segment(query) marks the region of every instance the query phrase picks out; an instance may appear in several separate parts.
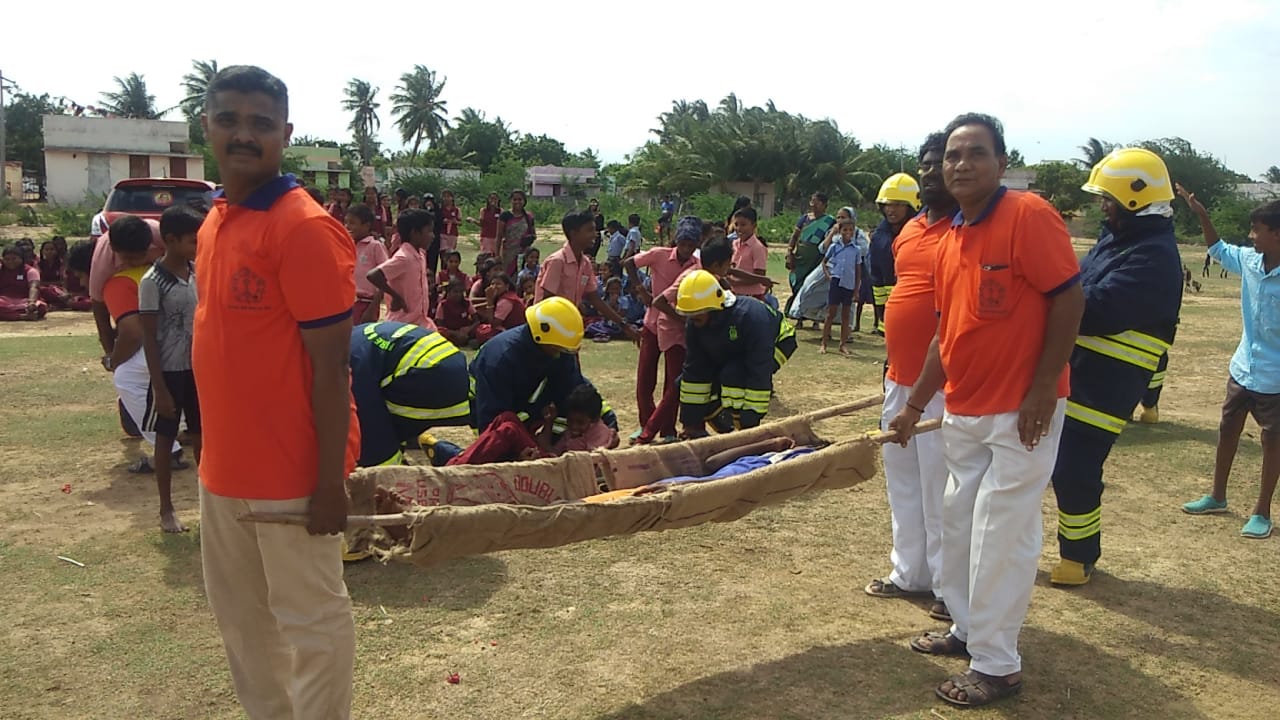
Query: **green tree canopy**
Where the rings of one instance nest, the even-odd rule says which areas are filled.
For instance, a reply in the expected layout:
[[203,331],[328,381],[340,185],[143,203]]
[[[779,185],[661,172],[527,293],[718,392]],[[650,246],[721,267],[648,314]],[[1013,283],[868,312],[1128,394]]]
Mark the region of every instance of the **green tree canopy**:
[[48,114],[66,114],[66,108],[63,100],[56,101],[47,94],[38,95],[20,92],[7,97],[5,109],[6,159],[22,162],[24,170],[34,172],[43,187],[46,176],[42,116]]
[[142,76],[135,72],[123,78],[115,77],[116,88],[112,91],[100,93],[102,101],[98,109],[102,112],[126,118],[160,119],[169,110],[157,110],[155,103],[156,97],[150,93]]
[[399,84],[390,99],[394,104],[391,111],[404,143],[412,143],[410,157],[416,156],[424,139],[433,146],[441,141],[449,127],[447,115],[447,102],[441,98],[447,79],[442,77],[438,80],[435,72],[422,65],[415,65],[413,70],[401,75]]

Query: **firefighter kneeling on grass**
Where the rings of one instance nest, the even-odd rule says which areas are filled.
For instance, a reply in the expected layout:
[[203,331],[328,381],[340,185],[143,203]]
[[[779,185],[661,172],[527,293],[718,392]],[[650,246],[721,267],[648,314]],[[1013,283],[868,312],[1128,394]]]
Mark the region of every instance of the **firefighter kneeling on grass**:
[[773,385],[773,375],[796,350],[795,330],[778,312],[759,300],[737,296],[723,287],[712,273],[701,270],[689,274],[679,284],[675,310],[688,319],[686,334],[687,353],[680,385],[680,421],[683,427],[682,438],[699,438],[707,435],[706,423],[710,421],[718,433],[758,426],[768,411]]
[[358,325],[352,330],[350,354],[353,396],[356,402],[361,434],[359,467],[402,464],[402,448],[407,443],[416,444],[421,433],[433,427],[468,425],[470,412],[471,382],[465,357],[458,348],[437,332],[411,324],[385,321]]
[[1144,396],[1162,358],[1174,340],[1182,294],[1181,261],[1175,240],[1171,203],[1175,193],[1167,168],[1159,156],[1145,149],[1127,148],[1113,151],[1094,167],[1083,190],[1100,196],[1105,219],[1100,239],[1080,264],[1086,305],[1070,364],[1070,390],[1064,427],[1052,479],[1059,510],[1058,535],[1061,560],[1050,575],[1054,585],[1082,585],[1088,582],[1100,555],[1102,472],[1104,462],[1138,401]]

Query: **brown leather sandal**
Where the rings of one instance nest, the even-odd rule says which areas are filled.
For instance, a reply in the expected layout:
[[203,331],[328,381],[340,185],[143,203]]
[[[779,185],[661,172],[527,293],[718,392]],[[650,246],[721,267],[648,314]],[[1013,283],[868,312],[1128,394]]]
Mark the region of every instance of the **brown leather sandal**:
[[924,654],[944,656],[959,656],[968,657],[967,644],[957,638],[949,632],[943,633],[928,631],[910,641],[911,649]]
[[936,696],[952,705],[963,707],[980,707],[1017,694],[1022,690],[1022,682],[1020,678],[1012,683],[1007,682],[1007,676],[992,676],[970,669],[961,675],[953,676],[935,689]]

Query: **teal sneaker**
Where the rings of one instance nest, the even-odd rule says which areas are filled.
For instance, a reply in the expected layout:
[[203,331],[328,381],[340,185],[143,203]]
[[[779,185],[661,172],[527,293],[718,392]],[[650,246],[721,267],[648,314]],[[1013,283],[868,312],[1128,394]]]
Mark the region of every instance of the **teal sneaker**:
[[1252,515],[1241,530],[1241,536],[1253,539],[1264,539],[1269,537],[1272,533],[1273,525],[1271,519],[1258,515]]
[[1211,495],[1205,495],[1197,500],[1182,505],[1183,512],[1195,515],[1225,513],[1227,510],[1227,502],[1214,499]]

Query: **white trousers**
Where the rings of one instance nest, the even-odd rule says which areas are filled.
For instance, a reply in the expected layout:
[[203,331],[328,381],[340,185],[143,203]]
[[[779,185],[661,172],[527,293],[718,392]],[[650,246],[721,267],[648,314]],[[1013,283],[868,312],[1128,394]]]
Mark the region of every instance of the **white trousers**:
[[[145,441],[154,448],[156,443],[154,400],[151,389],[150,376],[143,351],[140,350],[113,371],[113,382],[126,411],[142,435]],[[171,452],[176,453],[182,449],[175,437]]]
[[233,499],[212,494],[201,485],[200,495],[202,560],[206,593],[222,636],[236,693],[250,720],[345,720],[349,718],[352,695],[355,635],[351,605],[343,578],[341,554],[342,535],[312,536],[299,526],[247,523],[236,520],[239,514],[251,511],[306,512],[309,498],[278,501]]
[[[914,437],[905,448],[893,443],[884,444],[882,451],[888,498],[891,514],[893,547],[890,558],[893,567],[888,579],[897,587],[913,592],[933,591],[935,598],[941,599],[942,534],[942,508],[948,473],[945,460],[942,432],[936,431]],[[882,430],[906,405],[911,389],[886,378],[884,382],[885,399],[882,412]],[[943,417],[944,395],[939,391],[925,407],[921,420]]]
[[944,498],[942,592],[954,621],[950,632],[968,644],[972,669],[999,677],[1022,670],[1016,643],[1030,603],[1042,542],[1042,498],[1056,460],[1066,401],[1060,398],[1051,421],[1049,434],[1030,452],[1019,441],[1016,412],[985,416],[945,415],[942,429],[949,477]]

